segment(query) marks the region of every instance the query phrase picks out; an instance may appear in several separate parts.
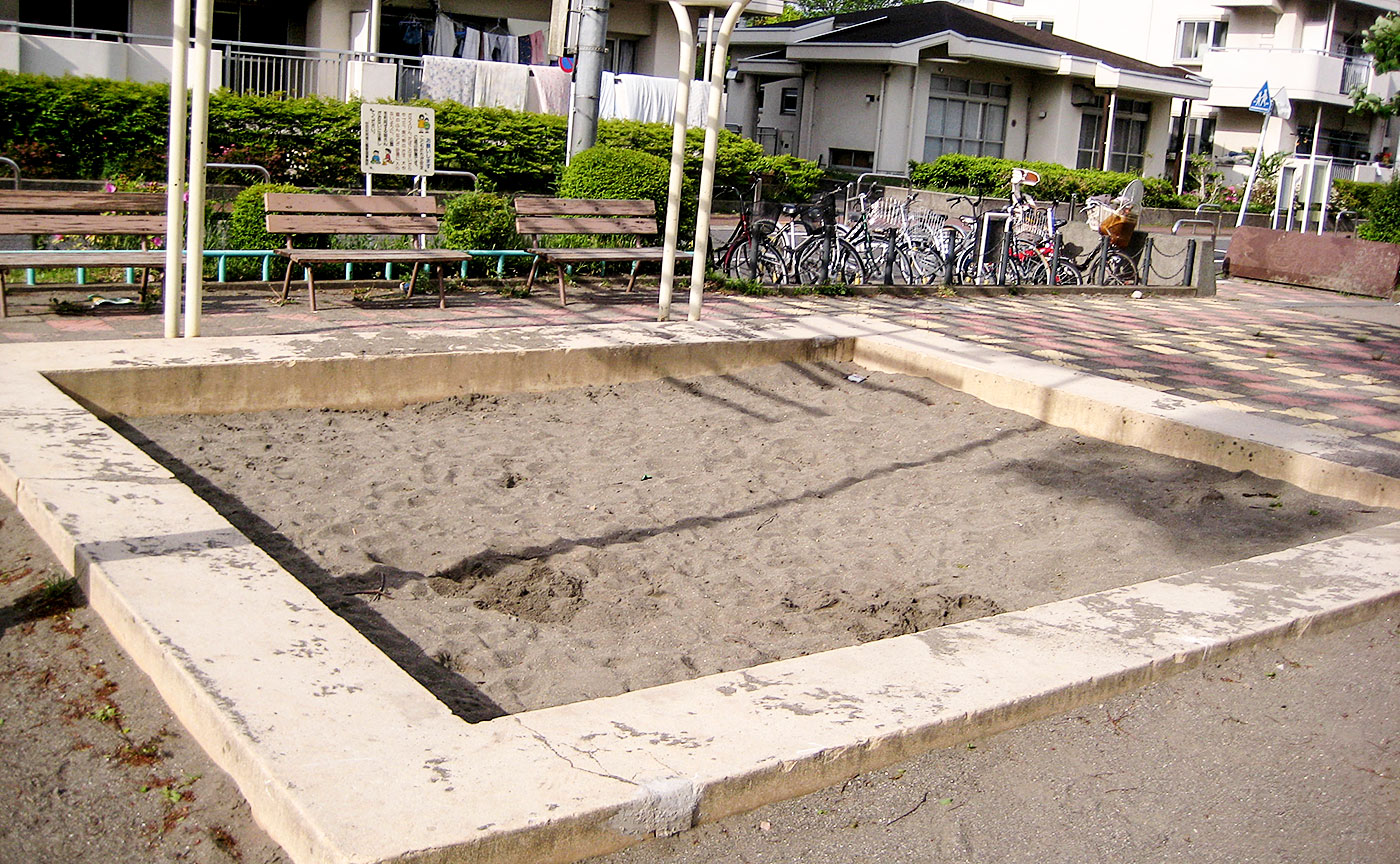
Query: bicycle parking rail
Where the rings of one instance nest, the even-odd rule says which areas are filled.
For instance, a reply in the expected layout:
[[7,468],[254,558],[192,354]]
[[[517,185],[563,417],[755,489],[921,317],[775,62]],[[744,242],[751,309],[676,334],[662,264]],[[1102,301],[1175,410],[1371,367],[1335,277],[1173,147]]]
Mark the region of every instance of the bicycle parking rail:
[[264,183],[271,183],[271,176],[269,171],[263,166],[251,163],[224,163],[210,162],[206,164],[206,170],[247,170],[256,172],[261,174]]
[[13,160],[6,157],[0,157],[0,164],[10,168],[13,172],[14,176],[13,183],[14,189],[18,190],[20,187],[21,175],[21,171],[18,163]]

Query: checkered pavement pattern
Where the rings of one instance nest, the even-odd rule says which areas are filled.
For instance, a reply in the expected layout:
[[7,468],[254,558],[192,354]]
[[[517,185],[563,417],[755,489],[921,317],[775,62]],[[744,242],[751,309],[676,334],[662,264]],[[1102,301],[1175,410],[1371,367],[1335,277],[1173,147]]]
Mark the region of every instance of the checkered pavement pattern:
[[[1214,298],[1069,295],[989,298],[877,297],[705,297],[704,317],[720,319],[776,318],[815,314],[863,313],[1065,367],[1244,412],[1263,413],[1285,422],[1400,448],[1400,313],[1365,320],[1373,309],[1390,309],[1392,303],[1278,286],[1228,281]],[[419,303],[357,305],[331,300],[318,314],[297,306],[270,307],[261,293],[214,290],[206,297],[203,334],[213,336],[400,328],[408,330],[589,324],[656,320],[655,293],[585,292],[565,308],[539,293],[529,298],[509,298],[487,292],[452,296],[448,310],[437,310],[435,297]],[[79,339],[159,338],[163,328],[160,313],[114,312],[71,317],[42,313],[41,306],[0,321],[0,342]],[[687,295],[676,295],[672,319],[685,319]]]

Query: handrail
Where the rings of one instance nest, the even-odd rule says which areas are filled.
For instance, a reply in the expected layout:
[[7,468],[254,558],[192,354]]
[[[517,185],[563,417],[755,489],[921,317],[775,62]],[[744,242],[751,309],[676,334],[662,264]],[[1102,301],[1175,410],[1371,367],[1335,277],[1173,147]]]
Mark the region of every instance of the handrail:
[[256,171],[262,175],[264,183],[271,183],[271,176],[269,171],[263,166],[251,163],[222,163],[210,162],[206,164],[206,169],[235,170],[245,170]]
[[13,160],[6,157],[0,157],[0,163],[10,168],[14,173],[14,187],[17,191],[20,187],[21,177],[21,172],[18,163]]
[[1173,224],[1172,233],[1175,236],[1183,225],[1203,225],[1212,228],[1214,232],[1216,226],[1215,223],[1209,220],[1193,219],[1179,219]]

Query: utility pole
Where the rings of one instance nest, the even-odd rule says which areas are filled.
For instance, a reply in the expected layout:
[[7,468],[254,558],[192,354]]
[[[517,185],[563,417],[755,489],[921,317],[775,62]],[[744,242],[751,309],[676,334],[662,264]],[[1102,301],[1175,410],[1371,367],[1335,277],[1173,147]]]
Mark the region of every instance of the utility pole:
[[608,22],[609,0],[581,0],[579,14],[579,31],[577,64],[575,76],[572,129],[568,143],[568,154],[570,158],[595,144],[599,114],[601,82],[603,70]]

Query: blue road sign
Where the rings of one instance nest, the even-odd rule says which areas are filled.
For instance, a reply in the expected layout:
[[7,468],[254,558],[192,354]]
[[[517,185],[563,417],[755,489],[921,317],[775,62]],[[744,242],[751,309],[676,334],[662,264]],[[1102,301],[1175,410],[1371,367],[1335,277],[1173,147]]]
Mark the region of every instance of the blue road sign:
[[1249,110],[1255,112],[1267,115],[1271,113],[1273,101],[1270,92],[1268,83],[1266,81],[1261,88],[1252,99],[1248,107]]

